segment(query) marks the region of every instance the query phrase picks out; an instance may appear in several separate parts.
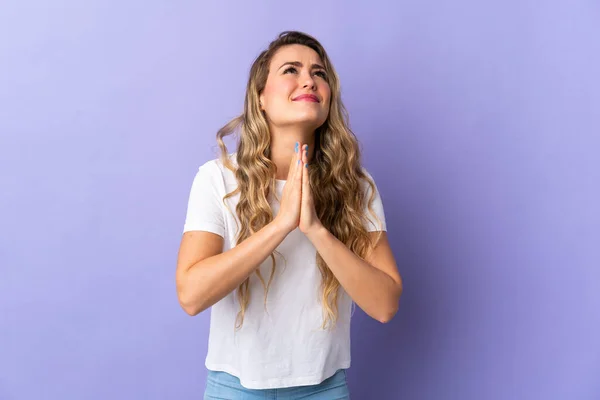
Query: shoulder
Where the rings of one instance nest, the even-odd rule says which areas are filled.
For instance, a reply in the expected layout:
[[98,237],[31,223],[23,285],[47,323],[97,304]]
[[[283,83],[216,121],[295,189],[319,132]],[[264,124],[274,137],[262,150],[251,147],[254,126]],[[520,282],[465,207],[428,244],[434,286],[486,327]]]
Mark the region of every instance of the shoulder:
[[361,171],[365,174],[367,178],[372,179],[374,178],[372,176],[366,167],[362,166],[361,167]]
[[370,189],[370,185],[368,181],[370,180],[375,186],[376,187],[377,186],[375,180],[373,176],[366,167],[362,166],[361,167],[362,172],[365,176],[366,177],[362,179],[363,188],[368,189]]
[[[234,172],[227,167],[219,157],[208,161],[199,166],[197,175],[201,177],[206,181],[211,182],[215,186],[224,190],[236,185],[235,184],[236,180]],[[231,153],[227,156],[234,169],[236,166],[236,153]]]
[[[227,172],[231,172],[224,164],[222,158],[216,158],[207,161],[199,166],[199,171],[203,172],[209,175],[224,176]],[[236,166],[236,153],[229,153],[227,157],[234,167]]]

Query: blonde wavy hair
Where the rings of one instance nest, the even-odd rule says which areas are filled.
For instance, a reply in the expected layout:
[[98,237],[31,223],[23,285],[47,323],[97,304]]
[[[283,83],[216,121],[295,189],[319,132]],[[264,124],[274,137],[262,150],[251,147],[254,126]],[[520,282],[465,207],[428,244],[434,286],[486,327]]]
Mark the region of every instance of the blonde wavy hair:
[[[322,224],[338,239],[357,255],[363,259],[371,253],[380,236],[381,231],[372,242],[366,228],[367,218],[364,211],[366,206],[371,215],[380,223],[372,208],[375,192],[375,184],[362,169],[359,145],[355,135],[349,128],[348,114],[341,100],[339,79],[323,47],[314,37],[298,31],[287,31],[282,33],[253,61],[247,85],[243,114],[235,118],[219,130],[216,136],[221,152],[220,161],[234,173],[238,183],[237,189],[225,196],[222,200],[241,194],[235,210],[240,223],[236,239],[239,244],[273,220],[274,216],[268,200],[275,191],[276,166],[270,159],[271,136],[267,121],[259,106],[259,95],[265,87],[272,57],[283,46],[297,44],[309,47],[319,55],[327,72],[327,78],[331,91],[330,109],[327,119],[315,132],[315,144],[314,155],[308,168],[316,212]],[[321,301],[323,308],[323,329],[334,326],[338,317],[338,295],[340,284],[318,252],[315,260],[321,274]],[[238,288],[236,292],[240,307],[236,320],[235,329],[241,328],[249,302],[250,278],[247,278]],[[223,137],[237,132],[237,167],[232,164]],[[265,308],[268,291],[276,268],[275,252],[270,255],[272,262],[271,275],[266,283],[258,268],[256,273],[265,290]],[[370,189],[370,198],[366,198],[366,188],[362,182],[367,182]]]

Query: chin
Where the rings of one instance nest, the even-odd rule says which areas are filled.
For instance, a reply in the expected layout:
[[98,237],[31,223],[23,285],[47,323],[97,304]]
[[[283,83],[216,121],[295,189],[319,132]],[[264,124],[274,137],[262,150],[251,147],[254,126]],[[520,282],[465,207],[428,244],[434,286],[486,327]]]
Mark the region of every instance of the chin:
[[303,128],[315,130],[324,124],[327,118],[327,115],[323,115],[320,113],[316,113],[302,112],[304,113],[299,113],[287,114],[281,118],[270,120],[274,125],[282,127],[286,126],[288,127],[293,126],[297,127],[302,126]]
[[309,120],[308,119],[306,120],[298,120],[291,122],[291,125],[300,126],[305,127],[310,130],[315,130],[321,126],[323,125],[324,121],[313,119]]
[[312,114],[314,115],[306,115],[298,116],[294,118],[292,123],[297,124],[305,125],[313,127],[316,129],[322,125],[323,125],[327,118],[320,115],[316,115]]

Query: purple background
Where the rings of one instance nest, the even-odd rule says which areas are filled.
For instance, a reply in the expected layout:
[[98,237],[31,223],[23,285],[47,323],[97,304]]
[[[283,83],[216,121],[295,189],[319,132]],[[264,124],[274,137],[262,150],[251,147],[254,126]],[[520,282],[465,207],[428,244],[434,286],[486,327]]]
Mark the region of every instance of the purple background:
[[353,324],[353,364],[348,377],[354,399],[585,400],[600,399],[600,5],[592,1],[409,1],[327,2],[19,1],[0,3],[0,386],[1,400],[200,399],[203,393],[209,313],[190,318],[178,306],[174,284],[175,264],[189,190],[198,165],[215,156],[215,132],[241,110],[248,70],[255,55],[283,29],[300,29],[315,35],[326,46],[339,73],[353,128],[364,146],[364,163],[376,179],[385,205],[391,242],[406,286],[399,313],[391,323],[382,326],[358,310]]

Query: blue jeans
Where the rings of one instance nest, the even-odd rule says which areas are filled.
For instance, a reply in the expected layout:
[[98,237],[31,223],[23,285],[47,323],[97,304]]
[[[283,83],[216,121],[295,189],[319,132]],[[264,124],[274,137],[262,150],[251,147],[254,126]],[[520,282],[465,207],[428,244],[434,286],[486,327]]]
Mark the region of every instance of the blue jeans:
[[292,387],[276,389],[248,389],[241,386],[239,379],[225,372],[208,371],[206,390],[204,396],[204,400],[295,400],[299,399],[314,400],[348,400],[350,399],[345,370],[340,369],[332,376],[319,384],[313,385]]

